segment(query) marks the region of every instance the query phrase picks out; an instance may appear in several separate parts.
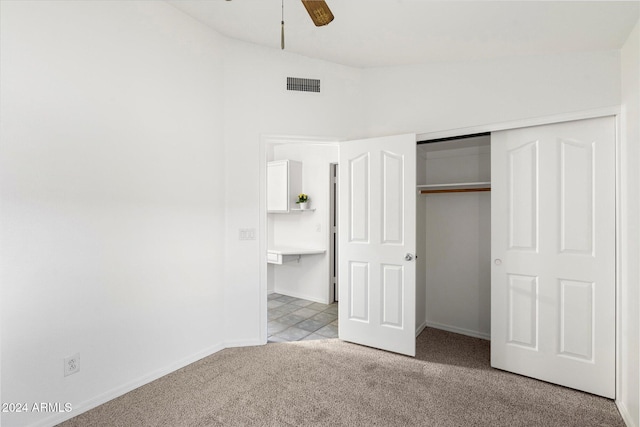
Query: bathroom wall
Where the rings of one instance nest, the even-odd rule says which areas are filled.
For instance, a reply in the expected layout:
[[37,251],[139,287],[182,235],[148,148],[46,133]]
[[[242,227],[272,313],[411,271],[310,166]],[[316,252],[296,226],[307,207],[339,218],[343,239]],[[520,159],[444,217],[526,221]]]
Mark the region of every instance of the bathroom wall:
[[278,293],[327,304],[330,302],[330,254],[329,250],[330,236],[330,164],[338,162],[339,151],[337,145],[299,143],[301,144],[279,144],[273,147],[273,160],[289,159],[302,162],[302,191],[310,196],[310,207],[316,211],[300,212],[292,212],[287,214],[269,213],[269,247],[287,246],[328,249],[324,254],[302,256],[299,261],[286,262],[281,265],[270,265],[268,279],[273,280],[267,287]]

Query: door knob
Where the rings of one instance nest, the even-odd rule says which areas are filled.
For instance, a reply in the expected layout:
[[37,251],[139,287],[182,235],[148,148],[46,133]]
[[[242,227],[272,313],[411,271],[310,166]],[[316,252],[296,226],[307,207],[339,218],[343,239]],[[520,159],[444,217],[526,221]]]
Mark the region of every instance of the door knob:
[[405,260],[408,261],[412,261],[414,257],[411,253],[407,253],[405,256]]
[[500,265],[502,264],[502,260],[500,259],[495,259],[494,263],[496,264],[494,265]]

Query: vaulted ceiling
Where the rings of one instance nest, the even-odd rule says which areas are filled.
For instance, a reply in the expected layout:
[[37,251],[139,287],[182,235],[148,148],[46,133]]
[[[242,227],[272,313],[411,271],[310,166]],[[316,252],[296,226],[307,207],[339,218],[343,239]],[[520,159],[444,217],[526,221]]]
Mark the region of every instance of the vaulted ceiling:
[[[413,64],[440,61],[476,60],[525,55],[534,55],[619,49],[623,44],[639,17],[640,3],[636,1],[589,1],[585,2],[565,1],[554,2],[540,1],[471,1],[381,0],[326,0],[336,19],[325,27],[315,27],[300,0],[284,0],[286,51],[356,67],[372,67]],[[228,37],[280,49],[281,0],[170,0],[169,3]]]

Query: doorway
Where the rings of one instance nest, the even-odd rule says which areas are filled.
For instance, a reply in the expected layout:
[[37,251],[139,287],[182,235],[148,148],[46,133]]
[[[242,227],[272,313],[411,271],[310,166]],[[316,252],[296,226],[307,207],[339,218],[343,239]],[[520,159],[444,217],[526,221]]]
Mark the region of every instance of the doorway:
[[[299,138],[263,137],[263,152],[264,184],[267,188],[263,221],[265,233],[267,258],[264,267],[267,287],[263,297],[266,302],[266,321],[265,342],[275,342],[333,338],[338,336],[334,273],[336,228],[335,211],[335,178],[333,174],[338,158],[338,145],[333,141],[322,141]],[[284,195],[284,202],[272,203],[268,195]],[[308,198],[307,207],[298,203],[300,194],[305,194]],[[275,192],[270,186],[278,184],[278,188]]]
[[[615,396],[615,123],[613,116],[509,129],[491,133],[491,178],[472,183],[462,178],[453,190],[452,184],[432,183],[419,186],[420,192],[436,199],[449,191],[477,191],[486,185],[491,192],[491,225],[485,218],[479,231],[491,228],[490,235],[465,231],[465,235],[478,235],[476,240],[483,243],[480,277],[491,271],[491,287],[456,289],[456,279],[462,276],[452,268],[438,280],[447,286],[427,289],[427,325],[436,328],[491,339],[491,363],[493,367],[611,398]],[[434,265],[426,273],[435,278],[446,262],[457,262],[466,267],[469,263],[456,258],[465,251],[459,248],[447,255],[447,245],[433,237],[441,233],[448,238],[473,221],[467,219],[451,230],[439,224],[428,238],[438,249],[425,255]],[[453,167],[450,154],[427,163],[439,176],[473,170],[473,166]],[[468,295],[480,302],[480,322],[470,323],[464,317],[478,307],[455,310],[451,301],[460,304]],[[448,221],[478,209],[460,209],[444,215],[434,202],[426,215]],[[490,335],[487,333],[488,295],[491,301]],[[491,253],[486,252],[487,236],[491,241]],[[473,282],[467,278],[462,282],[466,285]],[[439,316],[434,323],[430,316]]]

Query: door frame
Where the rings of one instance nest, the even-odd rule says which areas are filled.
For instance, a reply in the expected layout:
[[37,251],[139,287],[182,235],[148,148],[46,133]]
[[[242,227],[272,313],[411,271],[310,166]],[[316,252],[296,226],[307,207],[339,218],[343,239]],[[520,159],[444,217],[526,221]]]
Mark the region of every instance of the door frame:
[[616,325],[615,338],[615,400],[618,404],[618,398],[621,394],[621,387],[623,382],[621,368],[621,345],[622,303],[621,296],[622,292],[621,273],[622,269],[621,260],[622,247],[621,242],[622,231],[621,179],[622,165],[621,152],[621,129],[620,124],[621,106],[611,106],[600,108],[573,112],[497,123],[491,123],[470,127],[442,130],[417,134],[418,140],[445,138],[487,132],[491,132],[572,121],[611,116],[615,118],[615,241],[615,321]]
[[[259,260],[259,344],[266,344],[268,338],[267,327],[268,321],[267,298],[268,287],[267,268],[268,232],[267,226],[268,222],[268,218],[266,198],[267,190],[267,166],[269,149],[282,144],[298,144],[332,146],[339,146],[339,142],[344,138],[326,137],[294,136],[287,135],[266,134],[260,135],[259,156],[259,223],[258,235]],[[328,291],[331,284],[327,284]]]
[[332,303],[338,301],[338,290],[339,286],[338,277],[338,261],[339,257],[338,240],[338,233],[339,229],[338,214],[339,205],[338,200],[339,193],[338,190],[339,180],[338,171],[339,163],[330,163],[330,210],[330,218],[329,222],[330,232],[330,246],[327,252],[330,257],[330,279],[333,283],[330,287],[329,301]]

